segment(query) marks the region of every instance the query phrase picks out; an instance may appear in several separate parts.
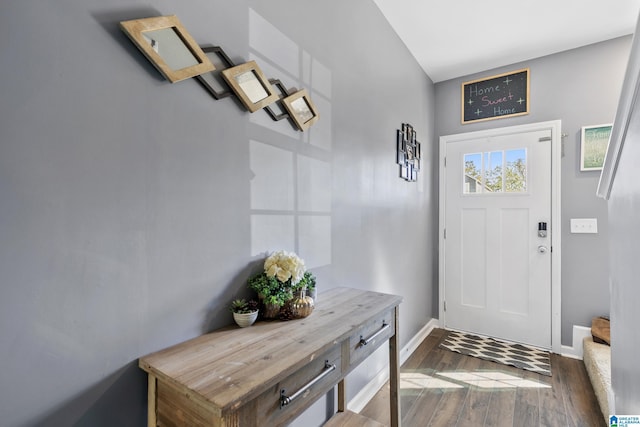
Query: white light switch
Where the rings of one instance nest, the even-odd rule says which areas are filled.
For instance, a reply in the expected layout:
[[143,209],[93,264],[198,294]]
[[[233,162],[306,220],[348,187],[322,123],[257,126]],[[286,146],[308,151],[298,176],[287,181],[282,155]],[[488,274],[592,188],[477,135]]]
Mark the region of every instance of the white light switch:
[[597,226],[597,218],[571,218],[571,233],[598,233]]

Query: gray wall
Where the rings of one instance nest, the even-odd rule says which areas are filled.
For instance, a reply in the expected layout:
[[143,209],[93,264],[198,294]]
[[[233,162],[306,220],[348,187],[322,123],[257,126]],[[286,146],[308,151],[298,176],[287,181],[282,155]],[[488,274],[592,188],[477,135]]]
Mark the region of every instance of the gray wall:
[[[233,322],[226,306],[235,295],[246,295],[246,278],[258,269],[266,251],[280,249],[297,250],[318,277],[320,289],[349,286],[404,295],[400,318],[402,347],[433,317],[436,255],[433,245],[436,216],[432,159],[436,158],[434,135],[433,86],[370,0],[316,2],[311,0],[243,1],[188,1],[61,0],[56,2],[25,1],[0,3],[0,51],[5,60],[0,61],[0,349],[0,412],[3,426],[56,425],[101,426],[145,426],[146,377],[137,367],[137,357]],[[265,112],[245,113],[233,99],[215,101],[194,81],[168,84],[117,27],[120,20],[175,13],[200,44],[220,44],[236,62],[256,58],[269,77],[280,77],[288,87],[308,87],[322,117],[309,133],[295,132],[287,122],[272,123]],[[395,162],[395,131],[403,121],[413,124],[425,149],[424,173],[417,184],[400,180]],[[385,364],[378,356],[351,376],[350,397]],[[305,424],[320,423],[325,411],[321,406],[307,414]]]
[[[436,84],[436,135],[440,136],[558,119],[562,119],[562,132],[568,136],[563,138],[562,179],[562,345],[572,345],[572,325],[590,326],[592,316],[609,314],[608,270],[605,261],[608,257],[607,244],[608,240],[607,207],[605,202],[595,196],[599,172],[579,172],[581,127],[613,122],[632,39],[628,36],[464,77]],[[524,116],[460,125],[460,87],[463,82],[515,70],[521,68],[530,68],[530,113]],[[598,234],[570,234],[570,218],[598,218]]]

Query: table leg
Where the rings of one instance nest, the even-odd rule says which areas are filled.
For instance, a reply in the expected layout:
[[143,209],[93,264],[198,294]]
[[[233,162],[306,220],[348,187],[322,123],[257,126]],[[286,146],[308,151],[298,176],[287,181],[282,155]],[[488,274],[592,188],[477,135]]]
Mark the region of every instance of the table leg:
[[391,427],[401,427],[401,422],[400,405],[399,384],[400,370],[398,340],[398,334],[399,330],[398,325],[398,309],[396,306],[395,313],[395,333],[389,340],[389,367],[390,371],[389,375],[390,395],[390,415]]
[[157,379],[153,374],[148,374],[148,421],[147,423],[148,427],[157,427],[157,396],[156,392],[157,388]]
[[338,384],[338,412],[345,412],[347,409],[346,388],[345,379],[342,379]]

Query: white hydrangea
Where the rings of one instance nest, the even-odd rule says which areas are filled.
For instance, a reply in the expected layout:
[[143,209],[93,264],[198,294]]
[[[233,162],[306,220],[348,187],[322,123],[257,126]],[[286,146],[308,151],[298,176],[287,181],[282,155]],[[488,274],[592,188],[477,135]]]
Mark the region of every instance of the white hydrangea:
[[294,253],[280,250],[273,253],[265,260],[264,267],[265,274],[270,277],[275,277],[281,282],[285,282],[291,278],[291,285],[296,285],[303,277],[303,276],[306,271],[304,261]]

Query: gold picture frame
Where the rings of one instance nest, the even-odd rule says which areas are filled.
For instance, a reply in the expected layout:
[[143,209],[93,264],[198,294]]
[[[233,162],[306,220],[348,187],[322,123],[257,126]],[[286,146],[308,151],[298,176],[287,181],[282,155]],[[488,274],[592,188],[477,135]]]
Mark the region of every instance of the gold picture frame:
[[172,83],[187,79],[208,72],[215,70],[215,67],[175,15],[171,15],[124,21],[120,22],[121,28],[157,69]]
[[222,70],[222,76],[248,110],[253,113],[271,104],[279,99],[273,87],[255,61],[250,61],[240,65]]
[[282,99],[282,103],[293,121],[301,131],[305,131],[319,119],[319,114],[315,106],[311,100],[306,89],[302,89]]

